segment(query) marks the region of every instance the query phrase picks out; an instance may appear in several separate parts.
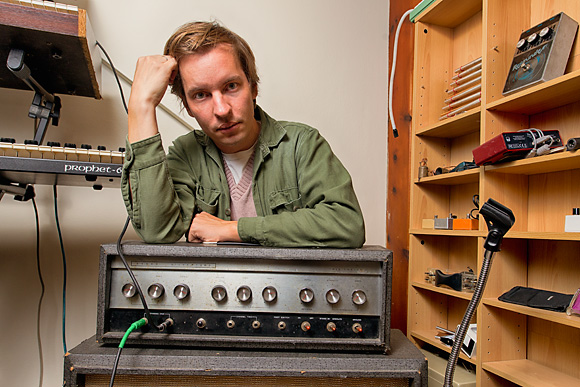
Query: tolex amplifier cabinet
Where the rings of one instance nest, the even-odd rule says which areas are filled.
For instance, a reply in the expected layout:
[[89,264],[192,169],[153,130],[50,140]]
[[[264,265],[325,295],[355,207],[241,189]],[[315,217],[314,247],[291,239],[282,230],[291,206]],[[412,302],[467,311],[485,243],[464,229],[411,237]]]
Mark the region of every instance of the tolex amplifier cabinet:
[[[162,332],[151,326],[142,327],[129,336],[129,343],[138,344],[201,347],[221,347],[259,349],[290,349],[368,351],[387,352],[389,348],[392,260],[392,252],[381,247],[367,246],[360,249],[289,249],[232,245],[215,245],[180,243],[168,245],[149,245],[135,242],[123,244],[122,251],[144,295],[156,326],[170,318],[174,324]],[[116,245],[102,245],[100,261],[97,338],[100,343],[118,343],[132,323],[144,317],[144,309],[135,287],[119,256]]]
[[[428,387],[427,361],[424,354],[398,330],[392,329],[389,354],[376,353],[275,351],[228,349],[192,349],[184,347],[163,347],[147,348],[132,346],[128,343],[121,354],[114,383],[114,387],[182,387],[186,386],[205,387],[248,386],[271,387],[312,387],[316,386],[351,387]],[[64,387],[86,387],[109,386],[112,369],[117,352],[117,347],[96,344],[94,335],[72,349],[64,358]]]

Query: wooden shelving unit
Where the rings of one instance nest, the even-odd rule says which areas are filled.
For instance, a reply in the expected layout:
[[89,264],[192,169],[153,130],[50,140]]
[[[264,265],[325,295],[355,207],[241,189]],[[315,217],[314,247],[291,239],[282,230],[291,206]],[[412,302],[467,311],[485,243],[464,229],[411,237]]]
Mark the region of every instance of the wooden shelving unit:
[[[580,22],[580,9],[577,0],[437,0],[415,20],[414,76],[409,261],[408,337],[418,346],[431,345],[446,351],[451,351],[436,339],[436,325],[453,330],[461,321],[472,294],[433,286],[425,281],[425,272],[431,267],[458,273],[470,267],[478,273],[484,256],[483,241],[488,229],[480,219],[479,230],[467,231],[422,229],[422,220],[453,214],[463,218],[473,209],[472,196],[478,193],[481,204],[491,197],[511,209],[517,220],[503,241],[502,250],[495,256],[485,292],[474,319],[478,326],[477,355],[470,359],[462,354],[461,359],[476,365],[477,386],[580,386],[580,317],[500,302],[498,297],[515,286],[525,286],[571,294],[580,286],[580,267],[577,263],[580,252],[580,233],[564,233],[565,216],[580,205],[580,152],[566,152],[494,165],[461,172],[418,178],[419,163],[425,159],[430,170],[472,160],[472,149],[501,133],[529,128],[558,129],[563,140],[580,136],[580,42],[574,44],[565,75],[506,96],[502,92],[517,40],[521,32],[561,12]],[[456,67],[482,57],[482,105],[443,122],[439,120],[448,84]]]

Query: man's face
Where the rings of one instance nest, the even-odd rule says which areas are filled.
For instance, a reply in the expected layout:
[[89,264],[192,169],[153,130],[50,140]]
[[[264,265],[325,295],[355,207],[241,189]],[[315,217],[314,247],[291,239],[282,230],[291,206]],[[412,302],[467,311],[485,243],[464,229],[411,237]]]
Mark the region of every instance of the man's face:
[[184,88],[186,103],[186,108],[189,114],[195,118],[203,130],[223,153],[232,153],[248,149],[256,142],[260,131],[260,126],[254,118],[254,106],[253,101],[257,95],[257,89],[251,87],[235,55],[231,45],[225,44],[220,44],[210,50],[184,56],[179,63],[179,69]]

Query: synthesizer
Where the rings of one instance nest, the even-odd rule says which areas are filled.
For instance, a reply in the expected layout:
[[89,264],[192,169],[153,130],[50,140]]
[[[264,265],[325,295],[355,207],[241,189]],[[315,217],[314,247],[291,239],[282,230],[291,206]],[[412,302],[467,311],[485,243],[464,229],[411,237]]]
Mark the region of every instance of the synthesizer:
[[1,138],[0,143],[0,178],[14,183],[27,184],[65,185],[74,186],[91,186],[96,189],[119,187],[125,153],[123,147],[115,151],[106,149],[100,146],[96,149],[84,144],[78,149],[75,144],[68,143],[63,146],[57,143],[50,142],[46,145],[24,144],[15,143],[13,139]]
[[52,1],[28,0],[1,0],[0,5],[0,46],[4,49],[0,50],[0,87],[28,90],[29,86],[13,75],[9,70],[7,64],[10,48],[17,48],[26,52],[26,63],[35,79],[50,93],[90,97],[97,99],[102,98],[99,89],[101,63],[95,37],[86,10]]
[[[389,347],[392,263],[392,252],[379,246],[366,246],[360,249],[287,249],[256,246],[179,243],[168,245],[149,245],[138,242],[130,242],[122,245],[123,254],[143,293],[156,326],[169,318],[173,323],[163,333],[148,325],[130,334],[131,344],[200,347],[217,347],[267,349],[334,350],[387,352]],[[97,322],[97,342],[117,345],[131,324],[144,316],[144,310],[134,284],[119,256],[116,245],[103,245],[101,249]]]

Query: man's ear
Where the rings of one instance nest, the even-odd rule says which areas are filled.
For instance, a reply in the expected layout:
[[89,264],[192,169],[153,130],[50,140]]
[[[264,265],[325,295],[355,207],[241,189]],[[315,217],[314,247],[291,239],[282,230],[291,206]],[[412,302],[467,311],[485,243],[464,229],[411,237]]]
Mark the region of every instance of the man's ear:
[[258,86],[255,82],[252,86],[252,99],[255,101],[257,97],[258,93]]

